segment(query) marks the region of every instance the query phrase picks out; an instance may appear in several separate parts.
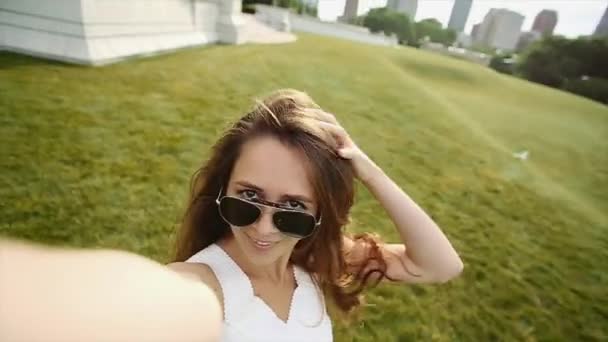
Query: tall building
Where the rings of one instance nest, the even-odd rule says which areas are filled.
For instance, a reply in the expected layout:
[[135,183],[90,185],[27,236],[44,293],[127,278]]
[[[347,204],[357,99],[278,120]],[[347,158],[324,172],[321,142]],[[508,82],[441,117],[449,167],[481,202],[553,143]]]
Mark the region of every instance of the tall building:
[[348,21],[350,19],[366,14],[369,10],[369,3],[368,5],[369,0],[346,0],[344,10],[344,14],[338,20]]
[[472,4],[472,0],[455,0],[448,25],[448,28],[453,30],[457,32],[463,32],[469,15]]
[[474,24],[472,28],[471,35],[472,43],[476,43],[479,39],[479,30],[481,26],[481,23],[476,23],[478,24]]
[[608,36],[608,7],[607,7],[603,15],[594,32],[594,36]]
[[368,0],[346,0],[344,10],[343,19],[349,19],[354,18],[365,13],[368,9],[368,3],[367,5]]
[[494,9],[489,11],[475,33],[475,39],[474,44],[505,50],[514,50],[518,42],[525,17],[519,13],[504,9]]
[[516,47],[516,51],[522,51],[526,49],[533,43],[537,41],[542,39],[542,33],[538,31],[534,31],[527,32],[523,32],[520,36],[519,40]]
[[413,21],[416,15],[417,10],[418,0],[388,0],[387,5],[388,8],[398,12],[404,13],[408,15]]
[[558,19],[558,15],[557,11],[545,9],[538,13],[535,19],[532,27],[532,31],[538,32],[544,35],[552,35],[557,23]]

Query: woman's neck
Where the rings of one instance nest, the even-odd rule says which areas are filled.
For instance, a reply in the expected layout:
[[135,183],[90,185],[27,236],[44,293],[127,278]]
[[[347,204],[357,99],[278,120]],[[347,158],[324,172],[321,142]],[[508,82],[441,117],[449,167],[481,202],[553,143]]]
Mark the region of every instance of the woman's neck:
[[234,261],[249,278],[252,281],[256,281],[267,282],[281,285],[291,281],[293,277],[292,274],[289,255],[281,257],[271,264],[262,266],[253,264],[241,250],[237,244],[236,240],[231,236],[218,241],[218,245],[223,248]]

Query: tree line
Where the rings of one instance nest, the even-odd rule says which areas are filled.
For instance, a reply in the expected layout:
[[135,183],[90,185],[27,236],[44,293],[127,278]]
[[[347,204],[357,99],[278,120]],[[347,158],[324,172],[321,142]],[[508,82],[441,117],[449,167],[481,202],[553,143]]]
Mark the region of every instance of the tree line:
[[[608,105],[608,37],[582,37],[571,39],[561,36],[547,36],[533,44],[519,56],[515,56],[511,53],[501,54],[493,57],[490,66],[498,71],[514,75],[538,83],[584,96]],[[515,58],[516,62],[510,63],[504,61],[511,61]]]
[[394,11],[385,7],[372,9],[365,15],[354,19],[352,23],[361,25],[366,27],[373,33],[383,32],[386,35],[396,35],[400,44],[408,45],[418,47],[419,41],[427,37],[433,42],[441,43],[445,45],[452,45],[456,39],[457,33],[450,29],[444,29],[441,23],[435,19],[426,19],[416,22],[406,14]]

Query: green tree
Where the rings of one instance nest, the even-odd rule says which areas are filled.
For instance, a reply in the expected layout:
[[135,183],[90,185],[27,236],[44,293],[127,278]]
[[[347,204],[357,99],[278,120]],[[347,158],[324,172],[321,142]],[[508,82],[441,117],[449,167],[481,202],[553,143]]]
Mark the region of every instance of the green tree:
[[568,79],[575,79],[583,76],[604,78],[608,78],[608,39],[588,38],[569,39],[561,36],[546,37],[524,53],[518,66],[518,72],[524,77],[533,81],[555,87],[560,87]]
[[390,11],[387,16],[388,22],[388,27],[390,32],[396,34],[400,43],[403,44],[414,44],[416,41],[416,33],[414,23],[410,19],[408,15],[398,12]]
[[562,71],[560,67],[561,61],[558,60],[560,45],[563,45],[561,40],[566,38],[558,37],[553,38],[548,38],[544,41],[530,49],[524,54],[516,68],[518,73],[525,78],[531,81],[558,88],[562,85],[564,80],[562,76]]
[[369,11],[363,20],[363,26],[367,27],[372,33],[382,32],[386,35],[396,34],[400,43],[403,44],[415,44],[416,40],[416,33],[414,25],[411,19],[405,14],[394,11],[387,8],[377,8]]
[[444,39],[443,43],[446,45],[452,45],[456,41],[458,34],[457,32],[451,29],[444,29]]
[[547,37],[536,43],[522,55],[516,69],[519,75],[531,81],[566,90],[601,101],[608,98],[608,44],[608,38],[584,38],[570,39],[559,36]]
[[377,8],[369,11],[367,15],[363,18],[363,26],[367,27],[372,33],[376,33],[384,31],[385,26],[386,8]]
[[433,18],[425,19],[420,21],[415,24],[417,39],[420,40],[428,37],[430,41],[444,44],[445,45],[452,45],[456,39],[457,33],[450,29],[444,29],[442,25],[438,20]]
[[441,35],[442,27],[441,23],[435,19],[423,19],[415,24],[416,28],[417,36],[418,39],[423,39],[427,36],[432,42],[437,42]]

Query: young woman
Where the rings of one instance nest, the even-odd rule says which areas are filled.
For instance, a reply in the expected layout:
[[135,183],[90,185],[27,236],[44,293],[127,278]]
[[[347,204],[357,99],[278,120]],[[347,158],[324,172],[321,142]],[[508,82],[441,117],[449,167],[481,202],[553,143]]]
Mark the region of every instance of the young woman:
[[[231,127],[213,148],[211,157],[194,177],[188,209],[178,235],[175,262],[168,266],[183,275],[206,284],[215,292],[223,309],[222,340],[230,341],[332,341],[331,321],[327,314],[326,303],[331,302],[346,313],[359,304],[361,291],[371,282],[382,280],[404,283],[423,283],[444,282],[458,275],[464,267],[458,255],[435,222],[358,147],[331,114],[324,112],[307,94],[293,90],[280,90],[266,98]],[[354,199],[354,177],[362,182],[386,210],[401,238],[403,244],[384,244],[369,234],[350,236],[344,231]]]

